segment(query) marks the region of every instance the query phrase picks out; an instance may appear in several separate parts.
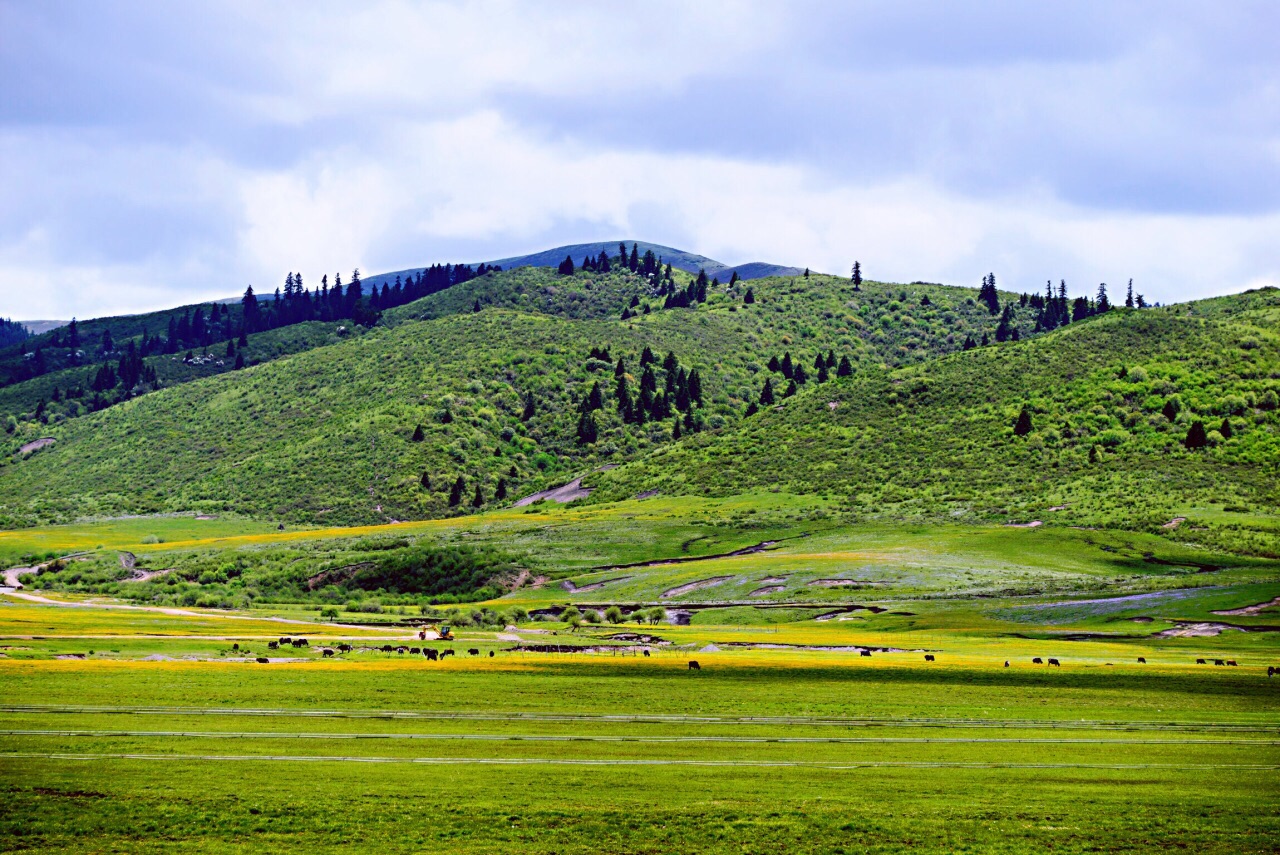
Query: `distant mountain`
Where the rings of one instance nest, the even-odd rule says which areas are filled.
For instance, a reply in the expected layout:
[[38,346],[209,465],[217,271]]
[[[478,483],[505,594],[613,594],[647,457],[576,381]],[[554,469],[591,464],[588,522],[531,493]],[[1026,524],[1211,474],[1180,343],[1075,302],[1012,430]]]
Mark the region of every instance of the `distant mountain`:
[[26,320],[18,322],[28,330],[31,335],[38,335],[67,325],[70,322],[66,320]]
[[[803,268],[793,267],[763,262],[750,262],[732,266],[708,257],[674,248],[642,241],[618,241],[614,240],[561,246],[530,254],[471,263],[474,267],[481,263],[509,270],[521,267],[556,267],[569,255],[578,266],[587,255],[594,257],[603,251],[616,255],[620,242],[629,248],[635,245],[641,255],[650,250],[675,269],[693,273],[705,269],[708,276],[727,282],[736,270],[740,279],[757,279],[772,276],[791,276],[803,274]],[[422,268],[411,268],[366,277],[363,281],[368,285],[391,284],[396,277],[414,273]]]

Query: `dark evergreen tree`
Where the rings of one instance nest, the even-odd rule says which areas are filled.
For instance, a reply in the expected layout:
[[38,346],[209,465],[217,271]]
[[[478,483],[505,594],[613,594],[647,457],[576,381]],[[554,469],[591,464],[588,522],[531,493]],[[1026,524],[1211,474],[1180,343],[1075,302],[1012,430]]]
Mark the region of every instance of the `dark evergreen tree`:
[[1014,433],[1018,436],[1024,436],[1031,432],[1032,428],[1032,421],[1030,411],[1025,404],[1021,410],[1014,426]]
[[825,367],[829,369],[836,369],[837,365],[837,360],[833,350],[829,350],[825,362]]
[[536,412],[536,406],[534,396],[531,390],[526,392],[525,400],[521,418],[522,421],[527,422],[533,418]]
[[810,278],[810,269],[806,267],[803,274],[803,278],[807,278],[806,279]]
[[648,345],[646,345],[642,352],[640,360],[640,365],[642,369],[646,366],[651,364],[655,364],[657,360],[654,354]]
[[776,373],[780,371],[780,363],[776,355],[770,357],[770,359],[767,365],[769,370]]
[[1234,432],[1229,419],[1224,419],[1219,430],[1219,432],[1224,439],[1228,439],[1232,438]]
[[863,280],[859,261],[855,261],[852,268],[851,279],[852,284],[855,291],[859,291]]
[[846,354],[841,358],[837,372],[837,377],[847,377],[851,376],[853,372],[851,363]]
[[1126,308],[1134,308],[1135,306],[1133,287],[1133,281],[1131,277],[1128,282],[1125,304]]
[[1111,307],[1107,296],[1106,283],[1100,283],[1098,288],[1097,295],[1095,302],[1095,311],[1099,314],[1109,311]]
[[783,376],[789,379],[793,378],[794,368],[789,352],[785,352],[782,360],[780,364],[780,370]]
[[411,438],[411,441],[416,442],[423,442],[425,438],[424,427],[420,424],[416,426]]
[[557,269],[557,273],[562,276],[572,276],[575,271],[574,264],[571,257],[567,256],[560,264]]
[[593,385],[586,399],[586,406],[588,412],[601,409],[603,406],[603,399],[601,389],[598,381],[593,383]]
[[793,378],[789,382],[783,394],[783,398],[788,398],[793,396],[797,393],[798,389],[796,382]]
[[507,498],[507,492],[508,490],[506,478],[500,478],[497,485],[495,493],[495,500],[502,501]]
[[769,406],[775,404],[775,398],[771,380],[772,379],[766,378],[760,395],[759,402],[760,406]]
[[245,362],[243,352],[237,352],[233,370],[242,370],[245,366]]
[[802,385],[807,382],[807,374],[802,363],[797,363],[794,367],[792,378],[795,384]]
[[459,475],[451,488],[448,503],[450,507],[455,507],[459,505],[465,492],[465,482],[463,476]]
[[1170,422],[1175,421],[1179,411],[1179,408],[1176,401],[1172,398],[1165,401],[1161,411],[1165,418]]
[[427,491],[431,491],[431,482],[429,474],[427,471],[423,471],[420,478],[420,486]]
[[674,419],[671,434],[672,440],[680,440],[682,435],[680,421],[679,419]]
[[471,503],[473,508],[479,508],[483,506],[485,502],[482,490],[481,484],[477,483],[475,487],[474,495]]
[[746,417],[750,417],[756,414],[759,410],[758,405],[754,402],[749,402],[744,415]]
[[1202,422],[1197,420],[1193,422],[1186,435],[1184,442],[1185,447],[1190,450],[1202,449],[1208,445],[1208,440],[1206,431]]
[[701,407],[703,403],[703,393],[701,380],[699,371],[696,368],[691,370],[688,376],[688,393],[692,402]]
[[753,304],[755,301],[755,297],[754,292],[752,287],[748,287],[744,295],[743,300],[744,304]]

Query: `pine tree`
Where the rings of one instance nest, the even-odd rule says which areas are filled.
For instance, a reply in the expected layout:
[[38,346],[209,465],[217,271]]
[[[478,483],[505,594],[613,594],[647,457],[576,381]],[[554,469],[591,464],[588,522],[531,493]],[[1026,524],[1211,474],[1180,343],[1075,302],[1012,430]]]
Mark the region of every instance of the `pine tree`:
[[1095,302],[1096,308],[1096,313],[1100,314],[1110,310],[1111,306],[1107,296],[1106,283],[1100,283],[1098,288],[1097,295]]
[[1208,440],[1206,431],[1202,422],[1197,420],[1193,422],[1186,435],[1184,442],[1185,447],[1190,450],[1202,449],[1208,445]]
[[754,292],[752,287],[748,287],[744,295],[743,300],[743,304],[754,304],[755,300]]
[[1224,419],[1220,428],[1219,432],[1224,439],[1231,439],[1234,433],[1229,419]]
[[671,435],[672,440],[680,440],[682,435],[680,421],[679,419],[674,419]]
[[855,261],[852,268],[851,281],[855,291],[860,291],[860,287],[863,281],[860,266],[860,262]]
[[570,256],[567,256],[559,265],[557,269],[557,273],[562,276],[572,276],[575,270],[573,261]]
[[1133,287],[1133,281],[1131,277],[1128,282],[1125,304],[1126,308],[1134,308],[1135,306]]
[[473,313],[479,313],[482,309],[481,304],[479,298],[475,298],[472,309]]
[[701,380],[699,371],[696,368],[690,371],[688,378],[688,393],[692,402],[701,407],[703,403],[703,396]]
[[450,507],[455,507],[459,505],[465,490],[465,483],[463,476],[459,475],[451,488],[448,503]]
[[507,497],[507,482],[505,478],[500,478],[495,493],[495,499],[499,501],[505,500]]
[[1027,406],[1023,405],[1014,427],[1014,433],[1018,436],[1024,436],[1031,432],[1032,428],[1032,422],[1029,410]]
[[837,372],[837,377],[848,377],[852,375],[853,371],[850,361],[846,355],[841,358]]
[[818,383],[826,383],[829,379],[829,372],[824,362],[818,370],[816,378]]
[[793,378],[788,384],[783,394],[783,398],[788,398],[793,396],[797,393],[798,389],[796,382]]
[[588,411],[582,413],[579,419],[577,429],[577,441],[579,445],[588,445],[596,442],[598,438],[598,430],[593,413]]
[[236,359],[232,370],[242,370],[245,366],[245,362],[243,352],[238,352],[236,355]]
[[807,278],[806,279],[810,278],[810,269],[806,267],[803,274],[803,278]]
[[423,426],[420,424],[416,426],[411,438],[411,441],[416,442],[420,442],[424,441],[425,437]]
[[526,394],[523,411],[522,410],[521,420],[527,422],[533,418],[536,412],[536,407],[533,393],[530,389]]
[[431,491],[431,482],[429,473],[424,470],[420,478],[420,486],[427,491]]
[[837,361],[833,350],[829,350],[825,362],[825,367],[829,369],[835,369],[837,366]]
[[474,508],[481,508],[485,502],[481,485],[477,482],[475,489],[473,498],[471,503]]
[[587,406],[589,411],[602,409],[603,405],[602,394],[598,380],[593,385],[587,397]]
[[807,382],[808,378],[805,370],[803,364],[797,363],[794,367],[792,378],[795,384],[802,385]]
[[759,404],[762,406],[769,406],[775,404],[775,398],[771,380],[767,377],[760,393]]
[[732,271],[730,280],[727,286],[731,288],[740,280],[737,270]]
[[776,355],[770,357],[770,359],[767,366],[770,371],[775,373],[780,371],[780,363]]
[[1179,412],[1179,408],[1175,399],[1169,398],[1164,404],[1162,408],[1162,413],[1169,422],[1174,422]]
[[786,351],[780,365],[780,370],[784,377],[791,379],[794,373],[794,369],[791,356]]
[[638,244],[634,243],[628,261],[628,267],[631,272],[634,272],[638,269],[639,265]]

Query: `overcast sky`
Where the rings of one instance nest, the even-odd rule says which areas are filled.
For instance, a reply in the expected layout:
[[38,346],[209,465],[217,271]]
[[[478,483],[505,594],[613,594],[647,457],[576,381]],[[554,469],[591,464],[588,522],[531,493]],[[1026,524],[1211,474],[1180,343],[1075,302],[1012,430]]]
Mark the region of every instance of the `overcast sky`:
[[1025,291],[1065,278],[1074,292],[1134,282],[1149,299],[1167,302],[1280,283],[1280,2],[953,2],[571,3],[75,2],[0,0],[0,315],[32,320],[136,311],[278,287],[291,269],[317,284],[322,273],[374,273],[444,261],[475,261],[590,240],[636,238],[679,247],[731,263],[764,260],[844,274],[857,258],[870,278],[975,285],[991,270],[1001,286]]

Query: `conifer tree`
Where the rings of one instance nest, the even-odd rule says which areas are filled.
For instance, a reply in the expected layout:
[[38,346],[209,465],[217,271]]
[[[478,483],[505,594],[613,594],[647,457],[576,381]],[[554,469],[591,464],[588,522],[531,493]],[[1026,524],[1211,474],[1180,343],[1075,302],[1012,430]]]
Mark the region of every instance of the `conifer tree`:
[[1177,403],[1173,398],[1169,398],[1164,404],[1161,411],[1165,418],[1170,422],[1175,421],[1179,411]]
[[1128,282],[1125,304],[1126,308],[1135,308],[1133,286],[1133,281],[1131,277]]
[[754,288],[748,287],[744,295],[743,300],[744,304],[753,304],[755,301],[755,297],[753,289]]
[[1190,450],[1202,449],[1208,445],[1208,440],[1206,431],[1202,422],[1197,420],[1193,422],[1186,435],[1184,442],[1185,447]]
[[688,378],[688,393],[692,402],[701,407],[703,403],[703,394],[699,370],[695,368],[690,371]]
[[557,269],[558,275],[565,276],[572,276],[575,270],[573,261],[570,256],[567,256],[559,265]]
[[448,503],[450,507],[455,507],[459,505],[462,499],[465,489],[465,483],[463,476],[459,475],[451,488]]
[[1014,427],[1014,433],[1018,436],[1024,436],[1031,432],[1032,428],[1032,422],[1030,413],[1027,406],[1023,405]]
[[829,372],[824,362],[818,370],[816,377],[818,383],[826,383],[829,379]]
[[1219,432],[1224,439],[1230,439],[1234,433],[1229,419],[1224,419],[1220,428]]
[[1100,314],[1109,311],[1111,307],[1107,294],[1106,283],[1100,283],[1098,288],[1097,295],[1095,302],[1096,308],[1096,313]]
[[238,352],[236,355],[236,359],[232,370],[242,370],[245,366],[245,362],[243,352]]
[[766,378],[760,395],[759,402],[760,406],[769,406],[775,404],[775,397],[770,377]]
[[852,284],[855,291],[859,291],[863,280],[859,261],[855,261],[852,268],[851,279]]
[[680,421],[679,419],[674,419],[671,434],[672,440],[680,440],[682,435]]
[[837,377],[847,377],[852,375],[852,367],[847,355],[841,357],[841,358],[837,372]]
[[793,396],[797,393],[798,389],[796,382],[793,378],[788,384],[783,394],[783,398],[788,398]]
[[427,491],[431,491],[431,480],[428,472],[424,470],[421,475],[420,480],[420,486]]
[[807,382],[808,378],[805,370],[803,364],[797,363],[794,367],[792,377],[793,383],[802,385]]
[[411,441],[416,442],[422,442],[425,438],[424,430],[422,425],[418,423],[412,435]]
[[485,501],[484,498],[481,485],[477,482],[475,489],[474,495],[471,503],[474,508],[478,508],[482,507]]
[[533,418],[536,412],[536,407],[534,397],[531,390],[526,392],[524,406],[521,417],[522,421],[526,422]]
[[837,366],[837,361],[833,350],[829,350],[825,362],[825,367],[829,369],[835,369]]
[[601,389],[598,381],[595,381],[588,395],[586,403],[588,411],[597,410],[603,408],[603,402]]
[[500,478],[497,485],[495,493],[495,499],[501,501],[507,499],[507,482],[505,478]]
[[770,359],[767,366],[770,371],[775,373],[780,371],[780,363],[776,355],[770,357]]
[[780,370],[784,377],[791,379],[794,373],[794,369],[791,356],[790,356],[789,352],[784,352],[784,356],[780,365]]
[[732,271],[730,280],[727,286],[731,288],[740,280],[737,270]]
[[640,364],[642,369],[646,366],[657,362],[656,357],[649,346],[647,344],[641,353]]

